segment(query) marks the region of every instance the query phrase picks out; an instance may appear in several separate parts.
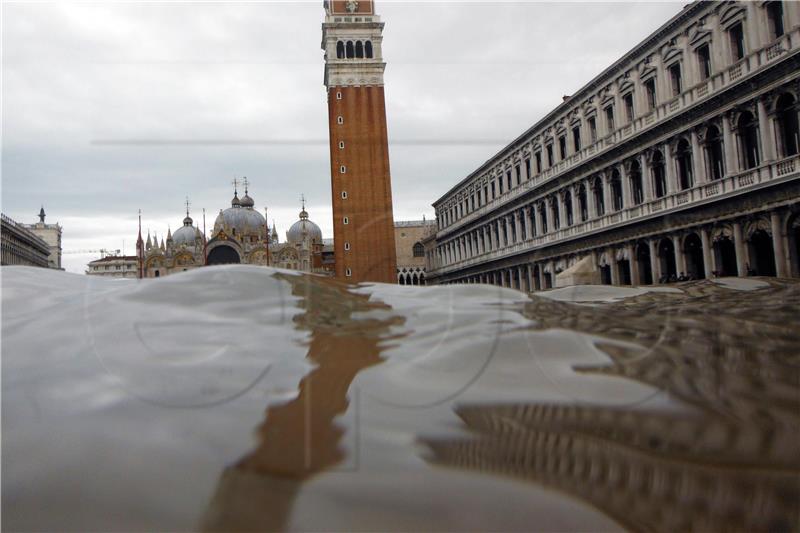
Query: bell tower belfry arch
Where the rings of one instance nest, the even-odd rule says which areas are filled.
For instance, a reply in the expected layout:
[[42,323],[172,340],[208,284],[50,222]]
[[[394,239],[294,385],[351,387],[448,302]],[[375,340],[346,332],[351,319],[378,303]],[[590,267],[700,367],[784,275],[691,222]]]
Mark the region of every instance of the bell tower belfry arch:
[[331,0],[324,2],[325,20],[322,26],[322,47],[325,52],[325,72],[324,79],[328,100],[333,219],[336,276],[344,280],[354,282],[368,281],[396,283],[396,259],[383,73],[386,65],[382,56],[382,35],[384,24],[375,12],[373,0]]

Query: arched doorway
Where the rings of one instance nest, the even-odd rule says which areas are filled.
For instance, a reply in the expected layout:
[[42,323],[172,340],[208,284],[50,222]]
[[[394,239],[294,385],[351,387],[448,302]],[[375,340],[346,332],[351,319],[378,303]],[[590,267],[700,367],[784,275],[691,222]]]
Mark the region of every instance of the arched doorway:
[[675,255],[675,250],[672,240],[668,238],[664,238],[659,242],[658,249],[658,257],[660,266],[660,270],[662,274],[662,281],[666,282],[675,281],[677,277]]
[[736,259],[736,252],[733,240],[729,236],[724,236],[714,241],[714,251],[716,259],[716,263],[719,269],[716,274],[719,276],[735,276],[739,275]]
[[241,263],[239,255],[235,249],[226,245],[222,245],[214,248],[209,252],[206,264],[209,265],[237,264]]
[[398,281],[399,285],[405,285],[405,276],[402,274],[400,274],[398,278]]
[[649,285],[653,284],[652,269],[652,265],[649,246],[645,243],[639,243],[636,249],[636,261],[639,274],[640,284]]
[[533,271],[532,276],[533,278],[534,288],[537,291],[543,290],[542,289],[540,281],[540,269],[538,265],[534,265],[533,267]]
[[600,265],[600,272],[601,284],[606,285],[611,285],[612,283],[611,269],[610,265]]
[[631,274],[631,261],[628,259],[622,259],[617,261],[618,278],[620,285],[632,285]]
[[686,275],[691,279],[705,279],[705,268],[703,255],[702,242],[699,236],[695,233],[690,233],[684,240],[683,248],[685,253],[687,270]]
[[764,276],[775,276],[776,274],[774,251],[771,235],[762,229],[754,231],[750,238],[750,255],[751,261],[750,268],[755,271],[755,275]]

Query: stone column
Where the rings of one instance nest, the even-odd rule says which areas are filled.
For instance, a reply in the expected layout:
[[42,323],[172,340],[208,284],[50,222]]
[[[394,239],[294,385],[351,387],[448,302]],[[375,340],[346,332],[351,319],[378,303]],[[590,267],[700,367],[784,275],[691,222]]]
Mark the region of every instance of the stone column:
[[682,273],[686,276],[686,271],[685,258],[683,250],[681,244],[681,240],[679,235],[673,235],[672,239],[675,252],[676,269],[678,277]]
[[611,281],[612,285],[617,286],[621,285],[620,284],[617,259],[616,258],[616,252],[613,248],[609,248],[607,254],[609,260],[609,264],[611,273]]
[[786,239],[782,227],[780,214],[776,211],[771,211],[770,216],[774,254],[775,258],[776,272],[778,277],[788,277],[785,252],[786,248],[785,243]]
[[747,275],[746,265],[748,264],[748,259],[746,255],[746,248],[744,240],[742,227],[740,222],[737,221],[733,223],[734,242],[736,257],[737,268],[739,277],[743,277]]
[[724,113],[722,117],[723,131],[723,143],[726,175],[729,176],[736,174],[738,171],[738,165],[735,148],[736,141],[732,133],[729,113]]
[[568,226],[567,221],[566,207],[566,203],[562,194],[558,192],[555,197],[557,203],[559,215],[559,227],[563,228]]
[[537,278],[538,276],[539,286],[540,290],[543,290],[545,288],[544,281],[544,276],[543,267],[540,263],[538,270],[538,273]]
[[624,164],[619,165],[621,182],[622,186],[623,204],[623,209],[627,209],[633,205],[632,196],[632,188],[629,174],[626,169]]
[[773,130],[771,126],[771,122],[767,114],[764,98],[757,98],[757,105],[759,129],[759,133],[763,158],[764,162],[773,161],[775,158],[775,146],[776,144]]
[[666,176],[667,194],[672,194],[679,190],[679,188],[676,179],[676,175],[675,162],[670,149],[669,143],[665,143],[664,148],[664,159]]
[[579,198],[579,187],[570,187],[571,191],[571,200],[573,216],[573,223],[577,224],[581,222],[581,212]]
[[692,129],[690,133],[690,137],[692,153],[693,179],[693,185],[704,183],[708,181],[703,162],[703,156],[697,133],[695,129]]
[[704,275],[706,279],[712,279],[712,271],[716,269],[713,264],[712,252],[709,233],[708,229],[703,227],[704,228],[700,228],[700,234],[702,247],[704,266]]
[[521,266],[517,266],[516,269],[518,280],[519,285],[518,289],[521,291],[527,291],[527,288],[525,286],[525,278],[523,274],[523,267]]
[[628,253],[631,282],[631,286],[637,286],[641,284],[641,277],[639,271],[638,265],[638,261],[636,260],[635,249],[632,244],[626,245],[626,249]]
[[613,201],[612,197],[611,184],[604,175],[602,180],[603,186],[603,193],[605,209],[606,214],[614,212]]
[[505,279],[506,275],[504,270],[502,268],[499,272],[499,286],[505,287]]
[[597,208],[595,204],[594,192],[591,186],[591,180],[587,179],[583,181],[587,194],[587,203],[588,213],[589,219],[594,219],[597,215]]
[[548,233],[554,232],[553,222],[552,209],[549,200],[545,200],[544,205],[545,212],[545,216],[547,221],[547,227]]
[[526,279],[528,290],[528,292],[533,292],[534,290],[534,286],[532,276],[532,270],[531,265],[530,263],[526,263]]
[[521,214],[519,210],[515,210],[513,213],[513,220],[516,238],[514,242],[521,242],[521,236],[522,235],[521,228],[521,223],[520,218]]
[[658,284],[662,274],[661,271],[659,258],[657,254],[657,247],[656,240],[650,239],[648,243],[650,255],[651,269],[651,273],[653,280],[653,284]]
[[642,179],[643,195],[644,202],[646,203],[650,201],[654,198],[654,189],[650,169],[647,163],[647,159],[645,153],[641,153],[639,157],[639,162],[641,170]]

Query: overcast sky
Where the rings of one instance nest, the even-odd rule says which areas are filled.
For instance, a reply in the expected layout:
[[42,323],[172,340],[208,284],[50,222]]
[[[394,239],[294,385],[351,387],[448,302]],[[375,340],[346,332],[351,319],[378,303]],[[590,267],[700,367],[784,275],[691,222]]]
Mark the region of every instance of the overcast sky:
[[[209,228],[219,210],[230,206],[233,177],[248,176],[257,209],[268,207],[281,235],[297,218],[300,194],[305,194],[311,219],[319,224],[325,237],[332,237],[327,114],[320,25],[324,17],[321,0],[306,2],[124,2],[3,3],[2,21],[2,211],[18,221],[31,223],[43,203],[50,221],[62,223],[64,251],[105,248],[134,253],[137,209],[143,209],[143,227],[160,236],[182,224],[185,196],[190,197],[192,217],[201,224],[204,207]],[[647,36],[682,8],[683,3],[377,2],[377,10],[386,23],[383,51],[388,65],[385,77],[395,219],[404,220],[433,216],[431,203],[492,155]],[[80,273],[97,254],[65,253],[63,263],[68,270]]]

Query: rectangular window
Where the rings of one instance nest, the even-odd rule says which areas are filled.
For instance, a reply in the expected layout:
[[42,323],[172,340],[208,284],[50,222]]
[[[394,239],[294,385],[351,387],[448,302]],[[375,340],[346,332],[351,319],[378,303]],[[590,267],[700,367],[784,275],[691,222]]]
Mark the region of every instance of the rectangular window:
[[552,167],[553,165],[553,146],[552,144],[548,144],[546,148],[547,160],[548,167]]
[[337,100],[341,100],[342,98],[342,94],[341,92],[337,92],[336,94],[336,98]]
[[349,223],[349,218],[347,217],[343,217],[343,223],[344,225],[348,225]]
[[496,198],[496,190],[494,181],[492,181],[491,184],[491,195],[492,199]]
[[535,154],[535,162],[536,174],[540,174],[542,170],[542,155],[541,151],[537,151]]
[[345,174],[346,172],[346,168],[343,164],[341,167],[340,165],[340,172],[341,174]]
[[609,134],[615,130],[613,105],[609,105],[609,106],[605,108],[606,121],[607,131]]
[[655,78],[651,78],[644,83],[644,85],[647,99],[648,111],[654,110],[656,106],[656,89]]
[[580,151],[581,149],[581,141],[580,126],[575,126],[572,131],[573,137],[573,143],[575,152]]
[[516,183],[518,186],[521,182],[521,167],[518,163],[515,167],[516,181]]
[[774,0],[766,3],[766,8],[770,26],[771,35],[774,40],[784,35],[783,8],[782,2]]
[[700,47],[696,50],[696,54],[698,62],[699,75],[701,80],[705,80],[711,76],[711,64],[710,49],[708,43]]
[[350,249],[350,244],[349,242],[345,242],[344,245],[344,249],[347,251],[351,250]]
[[512,189],[512,174],[511,170],[506,171],[507,185],[508,190]]
[[345,272],[345,273],[347,277],[351,277],[352,276],[352,272],[350,268],[347,268]]
[[629,93],[623,97],[624,107],[625,105],[626,116],[627,122],[632,122],[635,116],[634,113],[633,93]]
[[676,63],[669,67],[669,71],[671,82],[672,91],[672,95],[675,96],[679,95],[682,91],[682,83],[681,68],[680,63]]
[[745,53],[744,36],[742,24],[740,22],[731,27],[728,31],[730,41],[732,60],[735,62],[740,60],[744,57]]
[[531,163],[529,158],[525,160],[526,179],[530,179],[531,175]]
[[591,143],[595,143],[597,140],[597,128],[596,121],[595,117],[591,117],[588,119],[588,123]]
[[499,176],[497,180],[498,184],[498,190],[499,194],[503,195],[504,189],[502,176],[503,175]]
[[483,198],[482,200],[483,204],[487,203],[488,201],[488,186],[485,185],[483,189]]
[[566,136],[561,135],[558,140],[559,144],[559,150],[560,160],[562,160],[566,159],[567,155],[567,147]]

